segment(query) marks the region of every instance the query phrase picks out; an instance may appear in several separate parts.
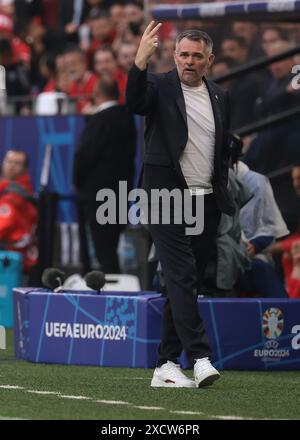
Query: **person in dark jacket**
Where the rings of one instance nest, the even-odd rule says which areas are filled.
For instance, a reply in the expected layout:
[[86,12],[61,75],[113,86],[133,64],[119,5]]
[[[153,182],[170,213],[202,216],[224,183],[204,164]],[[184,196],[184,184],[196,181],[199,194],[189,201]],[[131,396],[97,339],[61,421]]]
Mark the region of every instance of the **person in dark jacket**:
[[[216,239],[216,235],[221,213],[233,214],[234,208],[227,189],[229,145],[228,139],[229,117],[228,93],[204,76],[214,60],[212,39],[205,33],[199,30],[187,30],[177,36],[174,57],[176,68],[169,72],[161,74],[147,74],[147,66],[158,45],[157,33],[161,24],[156,25],[151,21],[144,33],[135,60],[135,64],[129,72],[127,90],[127,104],[133,112],[146,116],[144,169],[143,174],[143,188],[148,195],[152,195],[154,190],[175,191],[191,199],[195,210],[203,202],[204,210],[204,228],[202,233],[186,232],[186,221],[179,223],[174,220],[181,205],[174,202],[170,210],[170,221],[167,225],[162,218],[157,224],[149,221],[149,229],[165,276],[167,295],[163,317],[163,329],[162,340],[158,349],[158,364],[151,383],[153,387],[197,387],[209,385],[219,378],[219,374],[210,362],[212,354],[203,323],[198,311],[197,300],[197,277],[202,278],[212,246]],[[194,364],[195,382],[185,377],[176,363],[183,349]]]
[[89,120],[81,136],[78,149],[75,155],[73,181],[75,187],[86,205],[86,219],[90,227],[97,257],[103,271],[107,273],[120,273],[117,252],[119,236],[125,225],[121,224],[109,224],[99,225],[95,216],[100,203],[96,201],[96,193],[102,189],[112,189],[116,195],[117,207],[119,198],[118,191],[120,181],[126,181],[128,189],[131,190],[134,172],[134,160],[136,137],[135,125],[133,115],[127,112],[126,108],[118,104],[119,94],[117,84],[107,80],[103,80],[99,83],[96,95],[97,112]]

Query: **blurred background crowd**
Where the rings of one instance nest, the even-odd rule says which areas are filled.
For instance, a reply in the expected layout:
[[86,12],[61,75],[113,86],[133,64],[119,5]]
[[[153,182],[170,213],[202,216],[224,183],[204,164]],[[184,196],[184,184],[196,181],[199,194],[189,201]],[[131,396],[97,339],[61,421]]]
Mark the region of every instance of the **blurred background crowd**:
[[[11,111],[24,115],[33,113],[78,112],[85,114],[94,113],[93,96],[97,83],[106,77],[113,78],[117,81],[120,94],[120,102],[123,103],[128,71],[133,62],[139,41],[145,27],[145,19],[144,2],[137,0],[0,0],[0,64],[6,68],[7,76],[7,94],[12,104]],[[159,34],[160,40],[158,51],[153,58],[149,67],[151,71],[160,72],[168,71],[174,67],[173,60],[174,40],[177,34],[184,29],[196,27],[205,30],[213,38],[216,61],[209,75],[216,76],[224,74],[236,67],[266,55],[271,56],[298,44],[300,40],[300,25],[291,23],[278,25],[239,21],[219,23],[195,21],[184,21],[164,22]],[[243,95],[244,103],[242,107],[233,105],[232,126],[236,128],[270,113],[274,109],[272,99],[276,89],[267,94],[271,79],[288,79],[292,66],[298,60],[290,58],[254,75],[228,82],[222,85],[230,89],[234,103]],[[25,97],[36,98],[40,93],[60,93],[59,97],[68,97],[70,106],[50,106],[50,95],[43,95],[34,107]],[[293,90],[289,90],[288,102],[276,102],[277,110],[294,103],[296,99]],[[181,4],[188,3],[180,0]]]

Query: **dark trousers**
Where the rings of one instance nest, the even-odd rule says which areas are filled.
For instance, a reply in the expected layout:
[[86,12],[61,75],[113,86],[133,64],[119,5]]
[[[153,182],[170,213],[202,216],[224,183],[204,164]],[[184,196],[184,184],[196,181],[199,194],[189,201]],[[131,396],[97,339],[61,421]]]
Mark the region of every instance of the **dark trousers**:
[[88,202],[85,211],[88,224],[90,228],[93,242],[97,259],[101,266],[101,270],[109,274],[116,274],[120,273],[119,261],[118,260],[117,249],[120,235],[125,226],[126,225],[110,224],[100,225],[96,219],[96,212],[99,206],[99,203],[93,202]]
[[176,363],[183,349],[191,362],[198,358],[211,357],[211,351],[202,318],[199,314],[197,302],[197,287],[201,285],[208,260],[215,243],[217,230],[221,214],[217,206],[214,194],[204,196],[204,231],[199,235],[185,235],[186,224],[149,224],[149,228],[164,274],[167,291],[167,297],[163,312],[162,339],[158,349],[158,367],[169,360]]

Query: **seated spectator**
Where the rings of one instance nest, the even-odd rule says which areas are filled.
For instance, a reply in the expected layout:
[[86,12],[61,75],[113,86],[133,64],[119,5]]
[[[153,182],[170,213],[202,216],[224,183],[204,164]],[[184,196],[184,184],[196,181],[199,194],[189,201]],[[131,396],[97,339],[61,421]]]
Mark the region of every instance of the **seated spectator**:
[[0,38],[6,39],[10,41],[11,46],[13,55],[13,61],[16,63],[23,63],[29,70],[31,59],[31,51],[29,46],[19,38],[14,35],[14,25],[13,18],[7,15],[0,13]]
[[[6,92],[8,97],[20,97],[29,95],[30,91],[30,86],[29,75],[27,70],[22,63],[14,61],[14,59],[11,41],[4,39],[0,39],[0,65],[4,66],[6,71]],[[26,103],[21,99],[14,102],[15,108],[16,113],[20,113],[26,107]]]
[[22,254],[24,258],[23,262],[25,271],[27,271],[35,265],[37,261],[37,249],[35,243],[35,231],[37,223],[37,209],[34,203],[32,186],[30,177],[28,173],[28,159],[25,152],[17,150],[9,150],[6,154],[3,161],[0,180],[0,248],[3,250],[9,250],[18,252]]
[[95,74],[87,69],[87,65],[83,51],[76,46],[69,46],[64,52],[63,56],[64,70],[67,74],[72,82],[70,89],[69,96],[72,97],[77,98],[77,106],[76,108],[77,112],[81,113],[83,109],[87,104],[91,102],[91,99],[97,84],[98,80]]
[[142,35],[143,31],[144,21],[144,17],[143,4],[135,0],[128,0],[125,5],[125,6],[124,10],[127,23],[129,28],[133,34],[134,35]]
[[[244,158],[249,167],[260,173],[265,174],[277,168],[283,167],[297,161],[299,157],[298,147],[300,139],[300,131],[299,124],[297,119],[292,119],[261,131],[253,141]],[[277,62],[270,65],[270,70],[272,74],[273,78],[263,97],[258,113],[260,117],[265,117],[273,115],[300,105],[300,89],[293,89],[292,80],[294,76],[291,71],[294,64],[293,57],[291,57]],[[280,41],[271,46],[268,50],[268,55],[271,56],[281,53],[291,48],[290,44],[285,41]]]
[[116,55],[110,46],[105,46],[98,49],[95,54],[94,61],[94,70],[97,76],[100,81],[104,78],[109,78],[117,82],[118,87],[120,96],[119,99],[120,104],[124,104],[125,100],[125,96],[127,81],[127,74],[118,66],[117,59]]
[[169,38],[162,41],[160,47],[160,60],[167,63],[167,62],[175,64],[174,63],[174,58],[175,44],[175,40],[170,38]]
[[117,53],[118,59],[117,59],[119,67],[127,74],[134,62],[137,50],[137,47],[132,43],[130,43],[122,42]]
[[259,33],[259,29],[257,25],[253,22],[235,21],[232,25],[232,31],[235,36],[243,38],[246,43],[248,49],[248,53],[247,62],[263,56],[263,52],[261,46],[261,41]]
[[242,242],[241,237],[241,228],[239,218],[240,211],[245,204],[252,198],[252,194],[248,188],[239,180],[232,170],[229,170],[228,186],[235,208],[235,212],[233,216],[222,214],[218,229],[216,245],[216,287],[221,290],[225,294],[233,291],[240,275],[251,268],[251,260],[246,247]]
[[275,43],[282,41],[288,41],[288,36],[286,32],[282,29],[280,27],[272,26],[268,27],[263,30],[261,40],[262,38],[262,46],[263,50],[267,55],[271,46]]
[[91,34],[91,41],[90,46],[87,52],[89,61],[93,59],[96,51],[100,48],[107,45],[112,45],[116,36],[116,30],[112,27],[112,23],[108,11],[92,11],[88,18],[87,22],[89,26]]
[[243,162],[238,161],[235,166],[235,172],[244,185],[252,192],[253,198],[240,210],[240,223],[248,253],[252,263],[251,271],[246,271],[240,276],[237,288],[245,292],[253,294],[270,297],[278,297],[285,296],[285,291],[282,283],[279,277],[274,270],[274,264],[269,247],[277,240],[290,234],[280,212],[274,197],[271,185],[267,177],[252,171]]
[[[294,298],[300,298],[300,278],[299,274],[300,264],[299,258],[300,240],[300,214],[298,220],[298,230],[287,238],[273,245],[271,251],[273,255],[282,254],[281,260],[285,278],[286,287],[289,297]],[[300,197],[300,163],[293,166],[291,174],[293,186],[298,197]]]
[[235,138],[231,145],[231,161],[234,171],[229,170],[229,186],[236,210],[234,216],[230,217],[223,214],[218,231],[217,242],[217,269],[216,273],[217,287],[225,291],[230,291],[234,288],[237,292],[253,296],[272,297],[282,297],[286,296],[283,284],[274,269],[270,251],[270,244],[277,239],[286,236],[289,232],[278,208],[269,182],[266,177],[253,172],[238,159],[241,153],[242,143]]
[[224,38],[221,44],[221,52],[222,56],[230,58],[240,65],[247,62],[248,56],[249,54],[247,45],[243,38],[232,35],[229,35]]
[[[254,122],[255,118],[255,113],[256,103],[262,92],[261,83],[255,74],[248,74],[223,82],[220,84],[228,90],[230,98],[230,115],[231,129],[237,129]],[[212,76],[221,76],[229,73],[233,69],[239,65],[235,61],[227,57],[218,58],[212,66],[211,70]]]

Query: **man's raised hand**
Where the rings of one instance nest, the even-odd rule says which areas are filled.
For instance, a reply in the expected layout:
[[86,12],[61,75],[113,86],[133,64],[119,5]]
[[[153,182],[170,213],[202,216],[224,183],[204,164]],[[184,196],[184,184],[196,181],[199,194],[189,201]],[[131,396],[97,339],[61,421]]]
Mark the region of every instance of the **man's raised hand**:
[[138,68],[142,70],[146,69],[147,64],[149,60],[155,51],[158,45],[158,38],[157,33],[159,29],[163,24],[159,23],[155,26],[155,22],[151,21],[145,30],[141,39],[140,43],[135,60],[135,63]]

